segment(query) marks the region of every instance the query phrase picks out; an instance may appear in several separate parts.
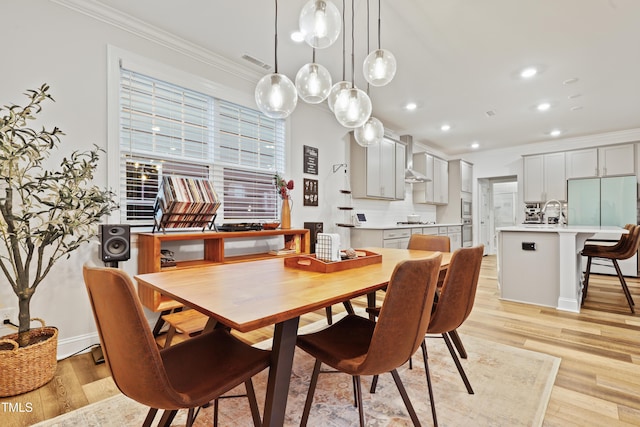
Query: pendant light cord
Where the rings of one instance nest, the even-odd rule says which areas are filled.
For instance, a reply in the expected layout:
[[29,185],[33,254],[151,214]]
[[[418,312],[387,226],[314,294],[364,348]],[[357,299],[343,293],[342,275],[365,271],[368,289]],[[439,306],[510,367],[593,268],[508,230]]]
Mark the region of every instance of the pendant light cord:
[[274,35],[275,33],[274,54],[275,58],[274,62],[275,66],[275,72],[277,75],[278,71],[278,57],[277,53],[278,47],[278,4],[277,0],[275,0],[275,28]]
[[352,48],[351,54],[352,78],[352,88],[355,88],[355,54],[354,50],[355,42],[354,43],[355,37],[354,35],[355,33],[354,29],[355,25],[355,9],[354,4],[355,0],[352,0],[352,23],[351,32],[352,44],[351,48]]
[[378,3],[378,49],[381,49],[381,35],[380,37],[381,29],[381,0],[379,0]]
[[345,66],[346,60],[345,61],[346,55],[345,33],[345,0],[342,0],[342,48],[343,52],[342,73],[342,81],[346,81],[346,64]]

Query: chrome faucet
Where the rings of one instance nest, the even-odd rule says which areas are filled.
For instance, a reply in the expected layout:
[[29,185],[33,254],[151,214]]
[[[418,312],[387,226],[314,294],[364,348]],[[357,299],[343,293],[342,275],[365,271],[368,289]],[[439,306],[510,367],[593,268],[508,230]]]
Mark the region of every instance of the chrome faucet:
[[549,204],[557,204],[558,206],[558,225],[563,225],[565,224],[565,220],[562,203],[559,200],[555,199],[551,199],[546,202],[540,212],[546,216],[546,210]]

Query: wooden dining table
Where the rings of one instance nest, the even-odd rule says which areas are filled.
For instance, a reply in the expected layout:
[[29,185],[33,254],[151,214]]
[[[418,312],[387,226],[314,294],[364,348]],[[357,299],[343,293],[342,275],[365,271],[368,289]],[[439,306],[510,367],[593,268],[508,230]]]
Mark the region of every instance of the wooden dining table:
[[[267,326],[275,325],[272,349],[272,357],[265,400],[264,426],[282,426],[284,422],[287,398],[300,316],[318,310],[362,296],[367,295],[369,303],[375,303],[375,292],[386,286],[397,263],[403,260],[428,257],[435,252],[417,250],[382,248],[362,248],[381,255],[381,262],[356,268],[329,273],[314,272],[299,268],[286,267],[283,258],[182,269],[135,275],[139,286],[148,286],[210,317],[213,321],[241,332],[248,332]],[[441,268],[447,269],[451,254],[443,253]]]

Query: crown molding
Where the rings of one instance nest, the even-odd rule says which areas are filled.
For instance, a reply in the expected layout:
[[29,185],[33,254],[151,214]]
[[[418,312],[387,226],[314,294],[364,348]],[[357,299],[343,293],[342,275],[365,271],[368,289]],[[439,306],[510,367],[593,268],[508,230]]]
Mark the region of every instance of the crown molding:
[[245,67],[240,64],[168,32],[99,2],[95,0],[51,0],[52,2],[90,17],[172,50],[222,71],[251,82],[256,82],[263,74],[257,71]]

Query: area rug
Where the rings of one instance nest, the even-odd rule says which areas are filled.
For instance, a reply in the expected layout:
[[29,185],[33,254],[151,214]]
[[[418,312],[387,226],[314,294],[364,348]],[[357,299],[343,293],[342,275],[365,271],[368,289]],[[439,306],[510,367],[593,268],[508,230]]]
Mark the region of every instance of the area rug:
[[[474,395],[468,394],[442,339],[429,337],[427,341],[439,426],[541,426],[560,362],[556,357],[503,345],[466,335],[462,337],[469,358],[461,361],[475,391]],[[320,374],[308,425],[338,427],[358,425],[358,413],[353,404],[353,391],[351,378],[343,373]],[[122,395],[117,395],[36,425],[43,427],[92,426],[101,427],[141,426],[148,409]],[[380,376],[376,393],[368,393],[371,377],[363,377],[363,397],[367,426],[408,426],[412,424],[390,374]],[[313,359],[297,348],[295,356],[284,426],[298,426],[313,367]],[[400,368],[399,372],[422,424],[428,426],[433,424],[429,403],[422,357],[419,350],[413,358],[413,369],[409,369],[408,364]],[[219,413],[221,426],[253,426],[246,398],[221,399]],[[259,405],[263,406],[267,375],[266,370],[254,378]],[[197,426],[212,426],[212,406],[202,411],[195,422]],[[187,411],[180,411],[174,422],[174,426],[184,425]],[[245,392],[243,386],[235,390],[238,394]]]

